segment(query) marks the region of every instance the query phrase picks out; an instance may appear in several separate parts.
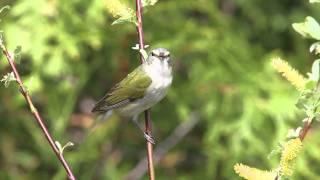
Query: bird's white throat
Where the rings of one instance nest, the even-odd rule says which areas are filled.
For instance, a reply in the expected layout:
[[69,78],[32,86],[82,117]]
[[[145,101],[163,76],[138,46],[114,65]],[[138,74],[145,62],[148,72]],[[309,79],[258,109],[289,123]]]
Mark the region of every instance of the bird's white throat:
[[172,80],[172,68],[168,61],[166,60],[160,60],[157,58],[151,58],[149,62],[147,62],[142,65],[144,70],[148,76],[150,76],[152,80],[152,84],[154,84],[154,82],[157,86],[155,87],[167,86],[171,84]]

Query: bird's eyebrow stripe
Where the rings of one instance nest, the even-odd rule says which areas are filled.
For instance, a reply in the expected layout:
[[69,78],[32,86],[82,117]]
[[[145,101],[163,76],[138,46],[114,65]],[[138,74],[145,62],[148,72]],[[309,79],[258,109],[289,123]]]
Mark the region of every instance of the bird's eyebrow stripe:
[[157,56],[162,57],[166,57],[170,55],[170,53],[164,52],[166,53],[162,52]]
[[166,57],[170,56],[170,53],[166,51],[166,52],[165,52],[154,51],[150,53],[152,54],[159,57]]

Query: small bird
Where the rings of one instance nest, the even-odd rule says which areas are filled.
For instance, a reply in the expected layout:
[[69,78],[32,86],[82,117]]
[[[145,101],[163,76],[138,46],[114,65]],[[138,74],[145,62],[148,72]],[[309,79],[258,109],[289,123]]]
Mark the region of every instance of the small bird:
[[[131,73],[127,75],[124,79],[111,88],[105,96],[100,100],[96,104],[92,110],[92,112],[97,112],[105,115],[114,112],[123,118],[133,118],[134,121],[143,132],[137,121],[139,114],[153,106],[165,97],[166,93],[172,82],[173,75],[172,74],[172,67],[170,57],[170,53],[167,49],[163,48],[158,48],[153,50],[152,50],[147,59]],[[147,140],[153,142],[153,138],[144,133]]]

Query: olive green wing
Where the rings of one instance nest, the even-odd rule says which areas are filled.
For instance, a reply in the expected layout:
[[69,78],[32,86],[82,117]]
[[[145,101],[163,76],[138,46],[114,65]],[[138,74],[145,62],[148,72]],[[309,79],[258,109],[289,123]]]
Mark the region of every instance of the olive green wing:
[[95,106],[92,111],[93,112],[103,112],[116,108],[123,106],[135,100],[143,97],[146,90],[152,82],[152,80],[143,70],[141,66],[137,67],[132,73],[128,74],[124,79],[113,87]]

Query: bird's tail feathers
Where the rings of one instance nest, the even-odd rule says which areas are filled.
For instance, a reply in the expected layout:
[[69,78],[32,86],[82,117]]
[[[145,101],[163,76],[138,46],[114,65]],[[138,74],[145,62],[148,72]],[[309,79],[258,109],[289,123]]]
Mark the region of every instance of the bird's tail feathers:
[[88,132],[88,136],[94,132],[99,126],[100,125],[106,121],[110,119],[110,118],[113,114],[113,112],[114,111],[111,110],[107,111],[108,112],[98,114],[98,117],[97,115],[96,119],[92,125],[89,129]]

